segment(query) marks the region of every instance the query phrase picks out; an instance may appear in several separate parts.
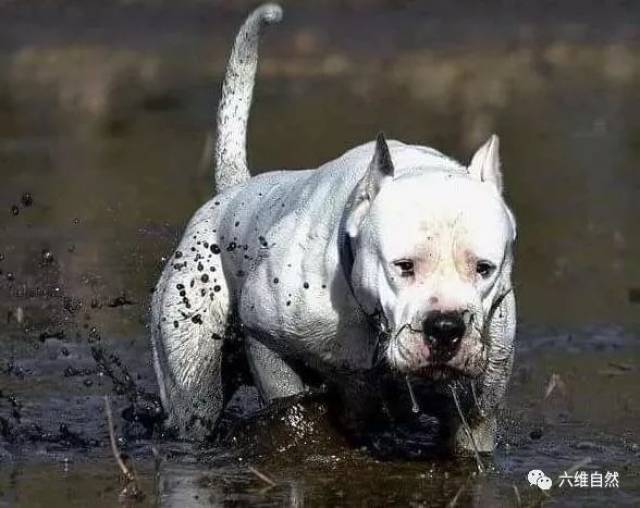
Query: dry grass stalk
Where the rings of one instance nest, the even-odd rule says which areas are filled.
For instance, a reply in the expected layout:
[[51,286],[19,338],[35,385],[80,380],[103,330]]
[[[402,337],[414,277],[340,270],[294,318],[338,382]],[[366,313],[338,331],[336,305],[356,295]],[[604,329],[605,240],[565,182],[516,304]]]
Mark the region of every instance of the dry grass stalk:
[[127,465],[123,459],[117,444],[115,433],[111,408],[108,396],[104,396],[105,406],[105,410],[107,417],[108,428],[112,452],[124,478],[125,482],[124,486],[119,496],[121,501],[134,500],[140,500],[145,496],[140,487],[135,470]]

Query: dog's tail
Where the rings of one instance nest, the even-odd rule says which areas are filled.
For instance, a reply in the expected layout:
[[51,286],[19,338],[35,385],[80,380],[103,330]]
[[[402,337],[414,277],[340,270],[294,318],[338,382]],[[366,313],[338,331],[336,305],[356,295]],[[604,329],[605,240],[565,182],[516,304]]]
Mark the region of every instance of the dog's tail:
[[237,34],[226,70],[217,117],[217,137],[215,145],[215,166],[214,170],[215,192],[219,193],[250,178],[246,154],[246,141],[247,125],[252,99],[255,76],[257,68],[259,39],[262,26],[279,22],[282,18],[282,9],[278,4],[266,3],[254,10],[248,17]]

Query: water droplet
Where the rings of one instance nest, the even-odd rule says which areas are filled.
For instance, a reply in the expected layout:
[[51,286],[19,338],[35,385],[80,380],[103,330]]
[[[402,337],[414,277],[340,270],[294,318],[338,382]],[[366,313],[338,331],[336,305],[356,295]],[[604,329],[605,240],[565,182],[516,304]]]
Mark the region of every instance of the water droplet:
[[413,413],[417,413],[421,411],[419,407],[410,381],[408,376],[406,376],[406,382],[410,396],[412,404],[412,408],[411,408]]

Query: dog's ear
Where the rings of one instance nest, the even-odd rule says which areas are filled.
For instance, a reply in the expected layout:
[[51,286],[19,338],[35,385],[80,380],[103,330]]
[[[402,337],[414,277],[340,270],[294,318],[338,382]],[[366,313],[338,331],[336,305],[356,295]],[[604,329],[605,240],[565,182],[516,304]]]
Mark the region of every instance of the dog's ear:
[[364,178],[366,182],[366,192],[369,200],[373,200],[378,193],[385,179],[393,179],[395,170],[384,134],[381,131],[377,136],[374,154],[366,174]]
[[384,134],[382,132],[377,135],[374,154],[366,172],[356,187],[353,198],[348,206],[350,210],[346,225],[346,230],[350,237],[356,237],[358,227],[369,208],[371,203],[380,190],[385,180],[389,180],[393,179],[395,170]]
[[468,169],[471,176],[481,181],[493,184],[500,194],[502,193],[503,183],[499,151],[499,139],[497,135],[493,134],[485,144],[478,149],[474,155]]

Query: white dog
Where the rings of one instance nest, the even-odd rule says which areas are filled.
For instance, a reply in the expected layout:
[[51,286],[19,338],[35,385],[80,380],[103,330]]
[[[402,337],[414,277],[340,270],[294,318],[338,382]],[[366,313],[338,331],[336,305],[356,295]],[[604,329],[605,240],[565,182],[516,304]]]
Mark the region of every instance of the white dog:
[[[246,129],[257,63],[257,48],[261,24],[280,21],[281,7],[269,3],[252,12],[240,30],[229,61],[218,116],[215,175],[218,194],[197,211],[159,281],[152,303],[152,335],[155,365],[162,401],[171,421],[184,437],[202,438],[213,430],[225,403],[222,355],[232,349],[243,348],[257,388],[265,402],[306,391],[310,374],[336,390],[350,411],[368,419],[379,409],[382,390],[377,385],[383,377],[402,380],[397,389],[408,385],[413,401],[441,415],[455,451],[491,451],[494,446],[496,406],[502,398],[511,369],[515,326],[515,302],[510,279],[515,231],[515,220],[501,197],[502,185],[497,136],[492,136],[466,167],[432,149],[385,140],[382,135],[313,170],[272,172],[251,178],[246,163]],[[454,412],[424,405],[432,392],[459,406]],[[426,387],[416,402],[411,386]]]

